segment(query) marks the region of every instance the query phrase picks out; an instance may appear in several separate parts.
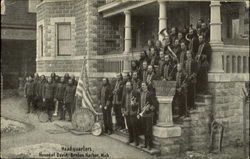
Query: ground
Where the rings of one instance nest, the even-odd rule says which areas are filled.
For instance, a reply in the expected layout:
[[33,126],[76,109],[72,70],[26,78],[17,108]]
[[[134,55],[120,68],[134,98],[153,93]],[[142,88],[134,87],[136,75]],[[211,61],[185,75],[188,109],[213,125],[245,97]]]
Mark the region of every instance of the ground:
[[[67,152],[61,150],[62,147],[85,147],[85,151],[80,153],[91,155],[94,154],[103,154],[109,157],[114,158],[146,158],[150,159],[155,157],[148,154],[130,146],[106,136],[102,135],[97,137],[89,134],[85,135],[74,135],[70,133],[66,133],[52,134],[48,132],[51,130],[63,130],[54,125],[57,124],[61,125],[61,124],[70,126],[72,124],[68,122],[57,121],[45,123],[42,123],[38,121],[37,114],[26,114],[27,110],[26,102],[25,98],[16,95],[12,95],[12,97],[6,97],[1,100],[1,158],[11,157],[12,158],[28,158],[26,157],[34,158],[38,157],[39,153],[48,154],[48,153],[53,154],[53,152],[58,152],[62,154]],[[243,153],[242,148],[233,148],[225,150],[218,154],[207,154],[195,152],[187,152],[182,154],[178,159],[241,159]],[[17,129],[17,131],[13,131],[13,133],[7,133],[13,129]]]
[[[154,157],[146,153],[140,151],[132,147],[103,135],[98,137],[91,135],[75,135],[68,133],[55,134],[51,134],[47,132],[48,130],[59,129],[53,124],[57,122],[47,123],[40,123],[37,118],[36,114],[26,114],[27,109],[25,99],[21,97],[13,97],[1,100],[1,116],[27,123],[35,127],[29,131],[25,133],[20,133],[8,135],[1,135],[1,157],[24,157],[22,153],[26,152],[28,148],[31,154],[28,157],[34,157],[39,154],[33,154],[40,152],[36,149],[43,149],[46,153],[48,150],[44,147],[49,147],[57,151],[61,146],[84,147],[82,146],[89,147],[93,150],[91,151],[84,151],[89,153],[100,154],[104,153],[109,155],[109,157],[116,158],[154,158]],[[29,149],[34,148],[31,150]]]

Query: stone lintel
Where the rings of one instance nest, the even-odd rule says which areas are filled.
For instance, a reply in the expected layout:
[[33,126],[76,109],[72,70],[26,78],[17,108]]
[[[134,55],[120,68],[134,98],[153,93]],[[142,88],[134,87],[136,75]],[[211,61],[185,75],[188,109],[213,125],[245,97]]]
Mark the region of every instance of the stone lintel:
[[160,138],[164,138],[177,137],[181,136],[181,127],[177,126],[167,127],[163,127],[153,126],[153,135]]

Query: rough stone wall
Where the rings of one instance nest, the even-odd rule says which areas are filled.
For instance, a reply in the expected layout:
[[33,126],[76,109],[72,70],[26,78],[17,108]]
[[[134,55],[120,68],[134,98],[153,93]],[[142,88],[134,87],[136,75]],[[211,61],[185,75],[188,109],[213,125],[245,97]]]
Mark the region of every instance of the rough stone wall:
[[209,83],[209,88],[214,97],[214,105],[213,110],[214,118],[217,122],[221,123],[224,127],[224,132],[223,145],[226,146],[233,145],[237,142],[238,142],[242,143],[243,137],[243,99],[242,88],[245,88],[245,82],[222,82],[218,83]]
[[18,25],[31,26],[35,26],[36,24],[36,14],[30,13],[28,11],[28,0],[6,0],[5,3],[6,8],[5,11],[5,15],[1,15],[1,25],[4,24]]
[[[52,57],[53,59],[48,60],[38,56],[37,63],[37,71],[40,72],[80,72],[82,64],[82,59],[78,58],[70,58],[77,56],[87,55],[88,38],[87,34],[88,34],[87,26],[88,22],[87,5],[87,1],[77,0],[73,1],[68,1],[56,2],[44,3],[40,5],[37,9],[37,19],[38,23],[43,21],[44,29],[44,57]],[[55,31],[57,22],[71,22],[71,27],[72,49],[72,56],[70,57],[67,56],[63,57],[57,57],[56,53],[55,42]]]
[[208,150],[210,141],[210,125],[211,121],[212,105],[205,102],[205,100],[204,96],[200,95],[196,97],[196,105],[197,109],[195,110],[190,111],[190,117],[185,119],[184,120],[183,124],[181,126],[182,130],[182,134],[180,142],[181,142],[181,152],[187,151],[188,150],[192,150],[201,151]]
[[41,73],[48,72],[70,72],[68,73],[75,72],[80,72],[81,70],[82,64],[82,60],[40,60],[42,61],[37,61],[37,64],[36,62],[38,72],[43,72]]
[[[191,111],[190,118],[185,119],[182,128],[182,134],[181,151],[192,150],[208,150],[210,144],[211,122],[214,120],[219,123],[223,125],[224,129],[222,144],[222,149],[225,149],[230,146],[234,146],[238,147],[242,146],[243,142],[243,104],[244,106],[243,99],[242,88],[245,88],[245,82],[221,82],[219,83],[209,83],[209,90],[211,94],[213,94],[212,103],[211,105],[203,103],[205,102],[201,99],[205,96],[198,96],[196,99],[197,110]],[[249,105],[245,105],[246,109],[246,137],[249,144],[249,113],[247,110],[249,109]],[[214,138],[213,149],[216,150],[218,149],[219,141],[219,132],[217,128],[214,134]]]
[[111,18],[104,18],[100,15],[98,15],[97,18],[97,38],[93,39],[99,43],[97,45],[98,47],[97,51],[99,55],[105,54],[120,53],[123,51],[123,45],[124,41],[123,38],[123,34],[124,26],[122,26],[123,21],[124,21],[122,16],[119,16]]
[[88,40],[89,40],[87,35],[88,33],[87,23],[89,25],[88,19],[87,6],[87,0],[78,0],[78,2],[75,2],[75,14],[76,20],[75,18],[76,26],[76,52],[75,54],[76,56],[81,55],[87,55],[87,48]]

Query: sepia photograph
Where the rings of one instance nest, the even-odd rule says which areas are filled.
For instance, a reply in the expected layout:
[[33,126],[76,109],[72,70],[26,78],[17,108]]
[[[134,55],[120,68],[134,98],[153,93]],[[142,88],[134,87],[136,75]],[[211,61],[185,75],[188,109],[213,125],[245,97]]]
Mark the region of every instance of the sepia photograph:
[[250,100],[249,87],[249,0],[244,0],[1,0],[1,125],[1,136],[0,157],[12,159],[17,158],[23,159],[36,158],[109,159],[249,159],[249,106]]

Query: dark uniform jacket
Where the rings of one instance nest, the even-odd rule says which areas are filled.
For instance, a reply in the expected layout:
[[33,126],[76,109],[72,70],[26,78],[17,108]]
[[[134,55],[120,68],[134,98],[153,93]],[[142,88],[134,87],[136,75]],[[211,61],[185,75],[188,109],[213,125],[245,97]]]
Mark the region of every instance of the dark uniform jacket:
[[204,37],[206,42],[209,42],[210,38],[210,31],[207,27],[206,29],[201,29],[201,35],[203,35],[203,37]]
[[185,84],[186,82],[186,73],[185,75],[184,71],[179,71],[181,72],[177,72],[176,77],[176,90],[178,94],[183,94],[185,90],[186,86]]
[[121,104],[122,98],[123,88],[124,84],[123,86],[123,81],[121,80],[117,80],[114,87],[113,92],[113,104]]
[[43,97],[43,93],[44,85],[46,84],[46,80],[41,81],[41,79],[37,84],[36,95],[39,97],[37,98],[42,98]]
[[[196,58],[197,63],[198,65],[197,64],[198,69],[201,67],[207,67],[208,69],[209,65],[211,56],[211,45],[210,47],[209,43],[208,43],[204,42],[206,43],[202,43],[199,45],[198,52]],[[198,55],[200,55],[200,57],[198,60]]]
[[178,61],[181,53],[181,49],[179,44],[178,46],[174,46],[172,49],[176,56],[177,56],[178,59]]
[[65,89],[64,98],[64,102],[67,103],[73,103],[75,98],[76,88],[76,86],[72,84],[73,85],[67,85]]
[[[122,110],[124,115],[127,116],[132,116],[137,115],[139,106],[139,102],[140,96],[139,92],[134,90],[131,90],[131,92],[127,92],[127,91],[123,94],[122,101]],[[134,104],[132,104],[132,98],[134,98]]]
[[156,79],[155,74],[154,72],[150,73],[152,74],[148,73],[147,74],[146,82],[149,84],[151,84],[153,81],[154,80]]
[[186,54],[186,50],[182,50],[180,53],[179,59],[179,63],[184,67],[186,59],[187,59]]
[[46,83],[43,87],[42,96],[43,98],[48,99],[53,99],[55,94],[55,85],[52,83]]
[[184,66],[185,72],[185,73],[188,77],[188,82],[195,83],[196,83],[196,80],[197,68],[195,60],[191,59],[187,59],[185,62],[185,68]]
[[34,96],[35,94],[35,85],[33,81],[29,81],[25,83],[24,92],[25,95],[28,96]]
[[67,86],[63,83],[58,83],[56,89],[55,98],[58,100],[62,101],[64,99],[64,95],[66,87]]
[[165,64],[163,68],[163,78],[167,80],[172,80],[173,78],[174,72],[173,68],[174,70],[173,65],[174,64],[170,61],[166,62],[165,63]]
[[[154,105],[154,101],[153,97],[154,97],[153,93],[151,93],[151,92],[147,90],[148,91],[144,92],[142,91],[140,94],[140,100],[139,102],[140,106],[137,114],[139,114],[144,110],[146,111],[144,112],[142,117],[152,117],[154,113],[155,106]],[[148,103],[149,105],[149,110],[145,110],[145,108]]]
[[157,65],[158,65],[159,60],[159,56],[155,53],[155,55],[151,57],[151,59],[150,63],[152,66]]
[[37,91],[38,93],[39,87],[39,82],[40,84],[39,78],[35,78],[34,81],[34,90],[35,94],[33,95],[38,96]]
[[100,101],[100,105],[102,105],[103,109],[106,105],[108,108],[111,108],[112,104],[111,106],[112,96],[112,94],[110,85],[103,85],[100,91],[100,99],[99,97]]
[[189,43],[188,48],[190,51],[192,55],[192,57],[195,57],[197,53],[199,45],[199,41],[197,37],[194,37],[190,39],[191,41]]
[[141,81],[138,79],[133,79],[131,80],[132,88],[133,90],[138,91],[139,91],[141,85]]
[[141,74],[141,79],[140,77],[141,81],[145,82],[147,78],[147,73],[148,75],[147,69],[143,69],[139,72],[141,72],[140,76]]
[[164,68],[165,62],[165,61],[166,60],[162,59],[160,60],[159,61],[159,66],[158,70],[158,74],[161,78],[163,75]]
[[173,34],[171,35],[170,36],[171,44],[173,45],[174,44],[176,39],[178,39],[178,38],[177,34]]

